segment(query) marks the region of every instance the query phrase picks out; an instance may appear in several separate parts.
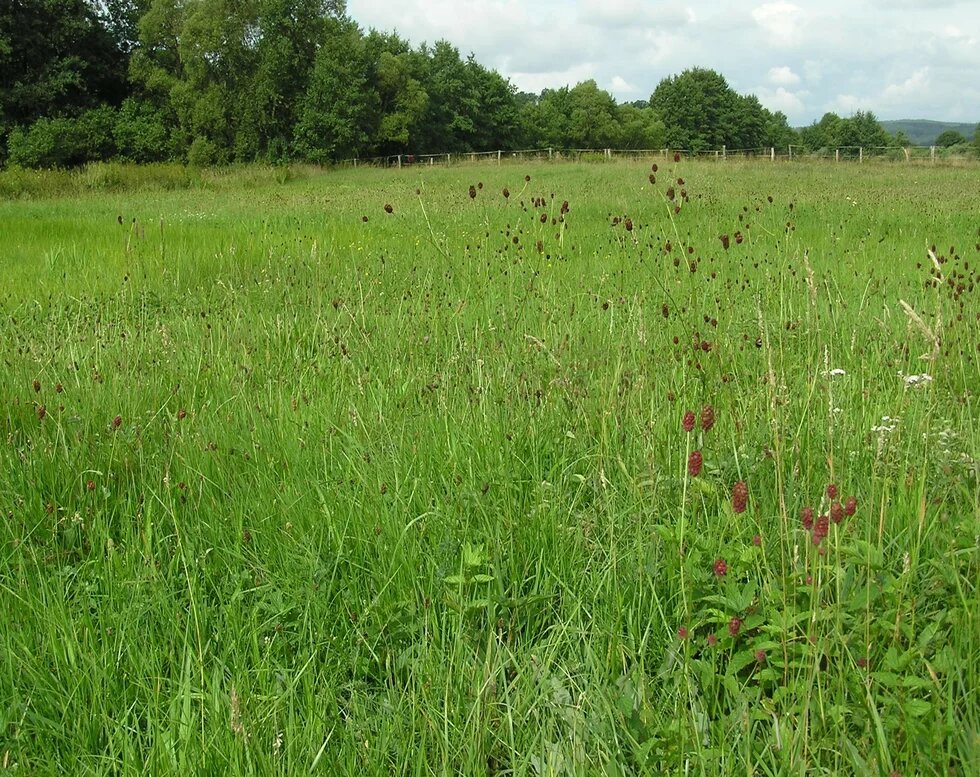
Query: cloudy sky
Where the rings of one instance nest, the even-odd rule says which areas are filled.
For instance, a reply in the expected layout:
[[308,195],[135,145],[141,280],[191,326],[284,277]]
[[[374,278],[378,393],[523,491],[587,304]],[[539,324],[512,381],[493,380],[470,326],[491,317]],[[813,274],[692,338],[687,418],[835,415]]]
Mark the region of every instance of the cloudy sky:
[[722,73],[736,91],[756,94],[766,107],[786,113],[792,125],[808,124],[830,110],[846,116],[857,110],[873,110],[880,119],[919,118],[968,122],[980,122],[980,2],[973,0],[760,0],[753,2],[702,0],[676,4],[645,0],[348,0],[348,14],[363,27],[397,32],[416,44],[444,39],[511,79],[520,90],[535,92],[592,78],[620,100],[647,99],[661,78],[694,66],[710,67]]

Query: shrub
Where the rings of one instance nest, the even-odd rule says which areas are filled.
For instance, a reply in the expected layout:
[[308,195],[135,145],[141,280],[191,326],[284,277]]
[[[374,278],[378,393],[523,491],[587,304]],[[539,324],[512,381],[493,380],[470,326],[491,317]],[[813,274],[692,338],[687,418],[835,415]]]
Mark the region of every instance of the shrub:
[[172,143],[162,112],[150,104],[130,97],[123,104],[119,110],[113,130],[113,134],[119,155],[126,160],[140,163],[159,162],[172,157],[173,153]]
[[36,121],[26,129],[18,128],[12,131],[8,139],[9,163],[28,168],[51,168],[76,166],[91,161],[111,158],[115,153],[115,145],[112,132],[115,121],[115,110],[106,105],[86,112],[75,118],[43,118]]

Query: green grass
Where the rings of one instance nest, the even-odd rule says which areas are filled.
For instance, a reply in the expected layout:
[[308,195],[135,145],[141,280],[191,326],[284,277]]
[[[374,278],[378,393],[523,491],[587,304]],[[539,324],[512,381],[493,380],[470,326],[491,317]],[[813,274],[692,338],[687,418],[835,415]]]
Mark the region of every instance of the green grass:
[[[660,159],[656,185],[648,163],[274,173],[240,171],[172,190],[164,184],[42,197],[1,201],[0,538],[0,767],[21,774],[858,774],[975,775],[980,745],[978,386],[980,232],[976,218],[976,168],[701,163]],[[829,482],[858,504],[817,548],[799,520],[804,506],[827,512]],[[684,433],[682,415],[713,405],[715,426]],[[730,493],[736,480],[748,484],[748,510],[735,514]],[[704,471],[691,478],[687,457],[703,450]],[[932,244],[945,282],[932,284]],[[924,373],[933,379],[910,387],[904,377]]]

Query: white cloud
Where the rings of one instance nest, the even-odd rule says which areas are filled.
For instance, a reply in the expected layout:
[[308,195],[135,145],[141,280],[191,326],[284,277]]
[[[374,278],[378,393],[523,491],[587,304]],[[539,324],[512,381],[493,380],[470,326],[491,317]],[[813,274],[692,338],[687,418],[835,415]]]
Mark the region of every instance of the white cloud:
[[783,66],[769,68],[768,77],[769,82],[778,86],[792,86],[800,83],[800,78],[790,67]]
[[796,6],[783,0],[779,0],[757,7],[751,12],[755,22],[768,34],[768,42],[772,45],[779,47],[791,47],[798,44],[801,36],[800,32],[801,10]]
[[756,94],[763,106],[772,111],[781,111],[789,117],[791,122],[795,122],[804,115],[805,107],[803,101],[799,95],[780,86],[774,90],[764,87],[756,90]]
[[619,75],[615,75],[611,81],[611,89],[613,93],[622,94],[635,93],[639,91],[637,87],[631,84]]
[[885,101],[890,103],[901,102],[907,98],[915,95],[921,91],[930,88],[929,68],[925,67],[916,71],[909,77],[900,83],[893,83],[886,86],[881,95]]

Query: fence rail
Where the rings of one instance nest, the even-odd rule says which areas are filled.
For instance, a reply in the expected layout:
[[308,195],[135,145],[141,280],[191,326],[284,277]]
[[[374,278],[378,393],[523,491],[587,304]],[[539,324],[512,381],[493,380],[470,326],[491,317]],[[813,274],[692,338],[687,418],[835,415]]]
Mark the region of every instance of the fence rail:
[[950,155],[937,146],[878,146],[874,147],[844,146],[834,148],[810,149],[794,144],[782,149],[763,147],[740,149],[692,149],[670,148],[653,149],[573,148],[547,148],[469,152],[452,152],[432,154],[398,154],[366,158],[352,158],[339,161],[339,165],[384,167],[431,166],[449,166],[466,163],[487,163],[499,165],[513,161],[599,161],[615,159],[661,158],[668,159],[677,154],[692,157],[722,161],[730,159],[761,159],[771,161],[792,161],[808,159],[832,159],[836,162],[856,161],[860,164],[866,159],[912,162],[968,159],[968,155],[956,154]]

